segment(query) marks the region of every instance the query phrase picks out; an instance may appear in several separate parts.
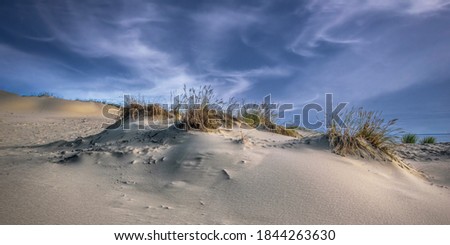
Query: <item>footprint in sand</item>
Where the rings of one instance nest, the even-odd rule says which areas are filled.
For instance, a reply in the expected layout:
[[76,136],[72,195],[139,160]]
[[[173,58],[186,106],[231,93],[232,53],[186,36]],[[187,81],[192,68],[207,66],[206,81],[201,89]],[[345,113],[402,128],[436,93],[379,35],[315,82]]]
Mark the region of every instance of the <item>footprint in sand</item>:
[[173,208],[168,206],[162,205],[159,206],[163,209],[170,210],[168,209],[173,209]]
[[223,175],[224,175],[226,179],[230,180],[231,178],[231,177],[229,173],[226,169],[222,169],[222,171],[221,171]]

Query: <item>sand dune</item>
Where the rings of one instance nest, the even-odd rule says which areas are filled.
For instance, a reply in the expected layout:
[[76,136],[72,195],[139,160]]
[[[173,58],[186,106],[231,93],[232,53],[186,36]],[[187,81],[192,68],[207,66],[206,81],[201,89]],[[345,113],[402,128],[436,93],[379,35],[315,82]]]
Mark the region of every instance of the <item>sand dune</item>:
[[59,140],[73,140],[79,137],[84,137],[101,132],[103,123],[111,123],[111,119],[107,119],[102,116],[102,112],[103,104],[91,102],[71,101],[49,97],[23,97],[2,91],[0,91],[0,146],[14,146],[35,145],[48,143]]
[[[12,96],[9,100],[2,96],[2,127],[11,128],[10,120],[22,121],[31,111],[35,127],[15,126],[23,137],[15,138],[18,133],[1,132],[3,141],[0,150],[1,185],[0,224],[450,224],[450,191],[444,186],[431,185],[429,180],[416,176],[394,164],[342,157],[331,153],[325,139],[319,136],[297,139],[256,130],[248,129],[221,130],[215,133],[187,132],[171,128],[164,130],[138,130],[135,124],[131,130],[117,129],[102,131],[98,111],[85,114],[84,106],[91,108],[101,108],[98,104],[88,106],[80,102],[58,101],[64,108],[54,105],[56,99],[24,98]],[[18,103],[22,111],[9,114],[4,103]],[[47,117],[60,109],[62,115],[69,114],[75,118],[72,122],[66,117]],[[64,134],[60,128],[76,128],[79,133]],[[92,130],[83,131],[84,126],[77,127],[77,120],[83,120]],[[22,145],[33,145],[29,142],[40,142],[41,146],[16,147]],[[35,108],[45,108],[48,113],[37,113]],[[40,129],[42,134],[35,134],[36,128]],[[241,134],[246,137],[242,143]],[[446,164],[450,163],[445,159],[441,159]],[[49,120],[54,123],[49,127]]]
[[74,101],[69,101],[57,98],[49,97],[24,97],[20,96],[0,90],[0,112],[21,113],[40,114],[44,113],[68,117],[79,117],[83,116],[96,117],[101,117],[101,110],[103,106],[101,103]]
[[399,155],[403,158],[405,162],[420,172],[432,182],[432,184],[436,184],[440,187],[450,188],[450,144],[448,141],[447,143],[425,144],[424,145],[418,144],[403,144],[399,145],[397,150]]

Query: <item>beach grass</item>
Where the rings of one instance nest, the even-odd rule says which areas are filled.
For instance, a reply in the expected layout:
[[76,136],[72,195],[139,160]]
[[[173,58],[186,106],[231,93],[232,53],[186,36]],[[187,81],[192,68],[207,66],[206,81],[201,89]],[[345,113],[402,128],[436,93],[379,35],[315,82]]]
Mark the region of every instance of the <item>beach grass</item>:
[[410,133],[403,135],[402,139],[402,143],[409,144],[415,144],[418,140],[418,139],[417,135]]
[[328,128],[327,135],[333,152],[342,156],[351,155],[358,156],[364,158],[370,158],[378,160],[387,160],[391,161],[398,160],[394,150],[395,134],[399,129],[394,127],[397,119],[394,119],[386,122],[381,116],[381,112],[369,111],[360,108],[350,110],[343,115],[345,125],[338,125],[334,122],[329,130]]
[[436,138],[431,136],[429,136],[424,138],[419,142],[422,144],[432,144],[436,143]]

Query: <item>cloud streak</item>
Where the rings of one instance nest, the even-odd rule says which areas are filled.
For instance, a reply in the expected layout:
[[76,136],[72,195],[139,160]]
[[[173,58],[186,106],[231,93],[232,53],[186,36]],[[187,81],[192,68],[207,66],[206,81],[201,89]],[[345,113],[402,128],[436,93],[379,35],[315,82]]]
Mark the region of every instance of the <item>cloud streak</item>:
[[[288,45],[288,49],[292,50],[294,53],[305,56],[314,56],[312,49],[316,48],[322,42],[341,44],[357,44],[362,41],[358,36],[359,31],[364,27],[364,19],[374,13],[378,13],[378,17],[398,15],[404,15],[411,17],[448,10],[450,1],[446,0],[433,0],[429,1],[415,0],[399,0],[401,1],[377,0],[360,1],[356,0],[345,0],[325,1],[315,0],[310,2],[306,8],[310,12],[310,16],[307,20],[307,25],[293,41]],[[356,25],[348,29],[341,27],[348,26],[353,22]]]

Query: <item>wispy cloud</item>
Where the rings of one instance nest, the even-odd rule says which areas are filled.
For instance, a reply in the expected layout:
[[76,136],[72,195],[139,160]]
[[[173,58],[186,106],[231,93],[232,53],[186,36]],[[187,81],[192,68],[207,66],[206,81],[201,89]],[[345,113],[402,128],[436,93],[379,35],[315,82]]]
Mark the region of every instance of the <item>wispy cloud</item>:
[[[448,21],[448,1],[441,0],[425,1],[414,0],[402,1],[350,1],[313,1],[306,7],[308,16],[304,25],[293,40],[287,45],[287,49],[311,61],[306,63],[302,70],[302,78],[310,81],[305,85],[302,93],[306,96],[317,91],[325,90],[336,93],[349,100],[360,101],[378,96],[384,93],[396,91],[406,88],[415,84],[440,79],[449,75],[445,70],[443,65],[450,61],[450,56],[444,53],[450,52],[450,48],[446,47],[444,43],[450,38],[450,34],[442,23]],[[297,15],[305,15],[305,11],[297,11]]]
[[[0,75],[3,79],[1,80],[11,80],[11,83],[19,83],[23,88],[27,88],[26,93],[34,90],[41,91],[50,87],[59,87],[59,89],[63,89],[68,83],[61,83],[61,79],[71,73],[76,73],[82,76],[84,72],[59,61],[27,53],[16,49],[7,45],[0,44],[0,54],[2,54],[2,58],[0,61]],[[70,83],[70,79],[65,81]]]
[[[299,55],[310,57],[317,55],[314,50],[322,42],[338,44],[357,44],[363,41],[370,41],[364,40],[359,35],[361,31],[364,27],[363,20],[371,17],[374,13],[378,13],[378,17],[384,14],[391,15],[407,15],[414,16],[432,13],[443,10],[447,10],[450,3],[448,0],[433,0],[429,1],[415,0],[401,0],[397,1],[383,0],[369,0],[365,1],[353,0],[342,0],[328,1],[314,0],[309,3],[306,8],[310,15],[305,26],[291,43],[286,48]],[[344,28],[352,24],[354,28]],[[304,11],[298,11],[300,14]]]
[[32,36],[28,36],[24,35],[21,37],[35,41],[44,42],[51,42],[57,39],[54,37],[44,37]]
[[[60,43],[74,52],[87,58],[100,59],[104,58],[113,60],[128,69],[131,74],[126,77],[119,77],[115,79],[121,81],[128,80],[128,84],[138,83],[142,87],[133,91],[127,91],[130,86],[122,88],[124,91],[131,92],[141,91],[154,92],[163,90],[168,91],[176,88],[181,83],[192,84],[196,83],[195,75],[190,74],[182,60],[176,60],[172,54],[158,48],[154,43],[158,41],[158,36],[163,31],[152,25],[156,22],[163,22],[165,18],[161,16],[161,12],[155,5],[144,2],[135,2],[127,4],[113,13],[103,6],[86,6],[77,2],[68,2],[59,6],[50,7],[37,5],[37,8],[48,27]],[[141,29],[141,24],[145,24],[145,30]]]
[[58,90],[61,95],[72,98],[77,97],[119,98],[122,93],[138,93],[156,97],[165,97],[185,84],[196,87],[202,84],[212,84],[223,97],[234,96],[258,99],[269,93],[283,101],[301,104],[312,101],[321,102],[324,93],[333,92],[337,100],[349,101],[359,105],[375,100],[385,94],[401,94],[410,88],[429,83],[441,85],[450,79],[450,50],[449,46],[450,0],[382,0],[284,1],[280,2],[260,1],[196,1],[187,3],[183,1],[80,1],[68,0],[64,1],[37,1],[32,4],[6,4],[0,11],[1,88],[13,88],[17,91],[25,91],[38,88],[42,90]]
[[[263,18],[258,8],[245,8],[239,11],[233,10],[223,7],[208,7],[192,13],[183,9],[178,9],[178,15],[192,22],[191,29],[182,34],[195,34],[182,45],[191,45],[194,55],[194,59],[188,59],[166,47],[165,38],[170,37],[174,45],[180,45],[183,37],[179,37],[170,30],[165,29],[164,26],[174,26],[174,20],[167,17],[170,13],[166,8],[142,1],[133,2],[134,7],[124,4],[112,13],[102,6],[86,5],[70,1],[65,4],[51,7],[40,5],[36,6],[42,18],[58,42],[73,52],[88,58],[97,59],[107,58],[119,63],[132,73],[129,78],[117,77],[120,81],[130,79],[129,84],[135,81],[141,85],[143,80],[148,84],[141,89],[151,93],[174,90],[184,84],[195,86],[201,83],[214,83],[218,81],[223,81],[215,85],[228,93],[244,93],[254,82],[249,78],[257,76],[257,72],[263,75],[282,75],[279,68],[262,67],[248,70],[235,70],[225,69],[219,65],[221,57],[229,56],[224,48],[229,44],[230,39],[240,33],[246,32],[251,26],[258,23]],[[191,69],[194,65],[198,69]]]

